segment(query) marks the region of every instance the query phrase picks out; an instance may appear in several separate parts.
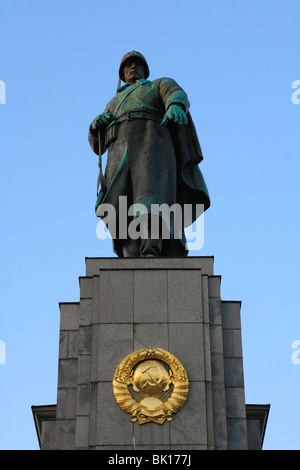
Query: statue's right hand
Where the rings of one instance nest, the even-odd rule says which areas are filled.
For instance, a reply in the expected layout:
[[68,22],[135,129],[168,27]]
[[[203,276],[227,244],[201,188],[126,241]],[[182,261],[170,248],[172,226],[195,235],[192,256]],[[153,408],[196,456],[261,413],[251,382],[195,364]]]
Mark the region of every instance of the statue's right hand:
[[108,112],[109,113],[103,113],[96,117],[92,123],[91,126],[92,130],[96,131],[100,129],[102,127],[107,125],[113,120],[113,116],[112,114]]

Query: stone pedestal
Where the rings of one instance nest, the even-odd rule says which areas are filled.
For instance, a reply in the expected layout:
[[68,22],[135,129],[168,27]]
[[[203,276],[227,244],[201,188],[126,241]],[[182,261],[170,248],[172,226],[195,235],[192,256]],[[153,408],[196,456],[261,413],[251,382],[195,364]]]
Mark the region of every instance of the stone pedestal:
[[[141,258],[137,259],[97,258],[86,258],[86,276],[80,278],[80,302],[59,304],[61,313],[57,404],[55,420],[51,421],[52,436],[46,447],[54,449],[139,450],[190,450],[247,449],[261,446],[268,408],[260,405],[251,408],[251,423],[247,418],[247,408],[245,404],[240,314],[241,303],[236,301],[222,301],[220,294],[220,277],[213,274],[213,257],[189,257],[185,258]],[[139,349],[159,347],[175,355],[187,370],[190,386],[187,402],[172,420],[161,425],[152,422],[141,425],[130,421],[130,416],[119,407],[113,394],[112,381],[117,366],[125,356]],[[34,413],[36,418],[38,411],[38,406]]]

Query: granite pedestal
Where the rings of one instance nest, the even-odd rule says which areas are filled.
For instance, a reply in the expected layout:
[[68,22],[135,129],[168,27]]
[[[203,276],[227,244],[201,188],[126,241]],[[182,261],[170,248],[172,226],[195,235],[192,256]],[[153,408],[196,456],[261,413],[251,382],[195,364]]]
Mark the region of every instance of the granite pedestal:
[[[252,405],[251,412],[245,402],[240,312],[241,303],[237,301],[222,301],[220,293],[221,277],[213,273],[213,257],[190,257],[186,258],[86,258],[86,275],[80,278],[80,302],[60,303],[60,337],[57,406],[52,409],[52,420],[42,419],[44,407],[33,407],[34,415],[41,447],[46,449],[119,450],[244,450],[261,447],[269,408],[263,405]],[[153,422],[142,425],[130,422],[130,416],[119,407],[113,394],[112,379],[117,366],[126,355],[139,349],[157,347],[168,351],[178,358],[187,371],[190,387],[187,402],[171,421],[161,425]],[[43,425],[47,437],[43,437]]]

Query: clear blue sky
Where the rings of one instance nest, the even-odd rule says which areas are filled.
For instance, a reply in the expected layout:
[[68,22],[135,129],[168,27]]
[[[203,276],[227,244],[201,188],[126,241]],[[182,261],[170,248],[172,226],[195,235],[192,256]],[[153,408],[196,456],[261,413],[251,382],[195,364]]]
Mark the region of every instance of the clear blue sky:
[[0,364],[0,449],[39,449],[30,406],[52,404],[56,401],[59,313],[58,302],[79,300],[78,277],[85,274],[85,257],[112,256],[111,242],[96,238],[97,219],[94,214],[97,174],[97,158],[89,147],[87,136],[89,124],[115,93],[120,58],[134,48],[145,55],[150,66],[150,79],[166,76],[174,78],[188,93],[193,117],[204,154],[201,166],[212,198],[212,206],[205,215],[205,241],[203,249],[190,255],[215,257],[215,274],[222,276],[221,291],[223,300],[241,300],[246,403],[272,404],[265,439],[265,449],[300,449],[299,420],[300,365],[292,362],[292,343],[300,338],[299,306],[300,150],[300,106],[292,103],[292,81],[299,80],[300,2],[295,0],[160,0],[144,1],[58,0],[0,0],[0,34],[1,52],[0,79],[6,84],[6,104],[0,104],[1,198],[1,258],[0,340],[6,344],[6,364]]

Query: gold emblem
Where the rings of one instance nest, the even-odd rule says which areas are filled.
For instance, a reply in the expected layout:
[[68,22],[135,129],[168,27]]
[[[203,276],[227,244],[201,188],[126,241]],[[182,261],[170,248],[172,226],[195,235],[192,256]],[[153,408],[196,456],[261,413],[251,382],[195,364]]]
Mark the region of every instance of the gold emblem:
[[140,425],[152,421],[161,424],[172,419],[172,415],[180,410],[186,401],[189,388],[189,383],[186,372],[182,364],[174,355],[160,348],[141,349],[130,354],[123,359],[117,368],[113,380],[113,392],[117,402],[122,410],[130,414],[132,422],[138,421]]

